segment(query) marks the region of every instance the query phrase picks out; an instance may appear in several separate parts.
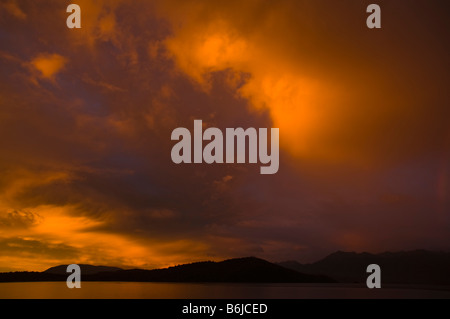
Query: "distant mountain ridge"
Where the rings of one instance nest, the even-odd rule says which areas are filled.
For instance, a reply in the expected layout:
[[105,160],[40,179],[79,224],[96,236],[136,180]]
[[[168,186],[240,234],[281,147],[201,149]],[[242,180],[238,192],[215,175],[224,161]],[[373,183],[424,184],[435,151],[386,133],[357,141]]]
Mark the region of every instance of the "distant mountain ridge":
[[[330,283],[336,281],[331,278],[323,275],[305,274],[253,257],[247,257],[227,260],[220,262],[211,262],[211,261],[180,265],[163,269],[146,270],[142,269],[135,269],[125,270],[113,267],[85,265],[81,265],[81,281],[113,281],[136,282],[241,282],[264,283]],[[69,274],[65,272],[67,265],[59,265],[61,266],[52,267],[43,272],[20,272],[0,273],[0,282],[39,281],[65,281]],[[83,273],[83,269],[87,271]]]
[[[125,270],[117,267],[99,266],[80,264],[82,275],[82,281],[114,281],[137,282],[241,282],[264,283],[327,283],[337,282],[346,283],[365,283],[368,275],[366,271],[368,264],[378,264],[381,268],[381,282],[387,284],[397,284],[450,285],[450,252],[434,252],[423,250],[403,252],[388,252],[379,254],[346,252],[338,251],[314,263],[308,264],[302,264],[296,261],[289,261],[276,264],[253,257],[231,259],[220,262],[209,261],[180,265],[163,269],[146,270],[142,269],[131,269]],[[0,273],[0,282],[65,281],[68,275],[66,271],[67,265],[60,265],[41,272],[18,272]]]
[[323,259],[311,264],[302,264],[295,261],[287,261],[278,263],[278,265],[307,274],[311,273],[318,274],[324,274],[344,283],[364,283],[367,278],[366,268],[370,264],[378,264],[381,269],[381,279],[382,283],[398,284],[417,284],[440,285],[450,285],[450,252],[435,252],[423,250],[414,250],[416,251],[394,252],[388,252],[377,254],[365,253],[345,252],[339,251],[331,254]]
[[[124,270],[122,269],[117,267],[101,266],[97,266],[85,264],[78,264],[80,267],[82,275],[83,274],[90,275],[97,274],[103,272],[109,272],[113,271]],[[67,271],[67,265],[60,265],[58,266],[52,267],[42,272],[52,274],[60,274],[67,275],[66,269]]]
[[243,258],[231,259],[220,262],[212,262],[210,261],[187,264],[171,267],[165,269],[145,270],[139,269],[125,270],[112,273],[108,272],[100,273],[96,276],[96,280],[107,281],[117,280],[122,281],[152,281],[175,282],[274,282],[321,283],[334,282],[334,280],[326,276],[311,274],[306,275],[290,269],[253,257],[247,257]]

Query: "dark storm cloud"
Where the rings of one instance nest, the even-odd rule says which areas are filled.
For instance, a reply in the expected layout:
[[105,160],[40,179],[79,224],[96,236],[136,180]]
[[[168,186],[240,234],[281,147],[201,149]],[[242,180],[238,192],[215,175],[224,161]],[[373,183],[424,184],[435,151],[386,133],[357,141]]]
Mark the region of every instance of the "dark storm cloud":
[[68,245],[62,244],[56,244],[48,243],[38,240],[18,238],[0,238],[0,252],[6,255],[23,256],[27,256],[31,255],[37,258],[51,258],[56,260],[61,259],[66,259],[75,258],[80,254],[75,248]]
[[27,228],[31,227],[35,225],[39,222],[40,216],[31,212],[27,211],[12,211],[14,212],[9,212],[0,215],[0,228],[6,228],[10,229],[21,228]]

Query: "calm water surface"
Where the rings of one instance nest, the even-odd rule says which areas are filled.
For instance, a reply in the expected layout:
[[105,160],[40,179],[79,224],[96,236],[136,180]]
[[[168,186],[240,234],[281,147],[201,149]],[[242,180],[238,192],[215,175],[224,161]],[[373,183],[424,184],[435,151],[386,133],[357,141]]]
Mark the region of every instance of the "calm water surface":
[[372,290],[359,285],[326,284],[322,285],[298,284],[233,284],[211,283],[165,283],[101,282],[81,282],[81,289],[68,289],[65,282],[28,282],[26,283],[0,283],[0,299],[6,299],[10,298],[65,299],[79,298],[88,299],[110,299],[114,298],[123,299],[307,299],[352,298],[441,298],[450,299],[450,287],[414,287],[388,286]]

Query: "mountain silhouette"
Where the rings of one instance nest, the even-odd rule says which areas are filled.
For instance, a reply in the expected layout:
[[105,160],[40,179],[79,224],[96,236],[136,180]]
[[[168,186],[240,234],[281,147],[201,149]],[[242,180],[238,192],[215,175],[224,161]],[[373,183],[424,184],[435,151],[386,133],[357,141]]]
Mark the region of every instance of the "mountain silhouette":
[[[140,269],[136,269],[124,270],[112,267],[84,265],[81,268],[81,281],[113,281],[136,282],[240,282],[263,283],[330,283],[336,281],[328,276],[310,274],[306,274],[274,264],[264,260],[253,257],[247,257],[227,260],[220,262],[214,262],[210,261],[187,264],[161,269],[148,270]],[[0,282],[37,281],[65,281],[69,274],[65,272],[67,265],[62,265],[50,268],[43,272],[20,272],[0,273]],[[88,270],[88,273],[83,273],[83,269]]]
[[338,251],[317,262],[309,264],[302,264],[295,261],[289,261],[278,263],[278,265],[307,274],[324,274],[344,283],[364,283],[369,275],[366,271],[368,265],[373,264],[378,264],[381,269],[381,277],[382,283],[399,284],[418,284],[441,285],[450,285],[450,253],[446,252],[434,252],[423,250],[417,250],[405,252],[387,252],[378,254],[347,252]]
[[[146,270],[142,269],[131,269],[125,270],[117,267],[97,266],[80,264],[82,281],[113,281],[136,282],[238,282],[261,283],[329,283],[338,281],[344,283],[365,283],[368,275],[366,271],[368,264],[378,264],[381,268],[381,283],[398,284],[450,285],[450,252],[434,252],[422,250],[403,252],[387,252],[378,254],[347,252],[338,251],[314,263],[308,264],[302,264],[295,261],[288,261],[276,264],[253,257],[231,259],[220,262],[209,261],[180,265],[163,269]],[[18,272],[0,273],[0,282],[60,281],[65,281],[69,275],[66,271],[67,265],[60,265],[41,272]]]
[[253,257],[247,257],[245,258],[232,259],[219,262],[200,262],[172,267],[164,269],[148,270],[136,269],[113,272],[104,272],[94,276],[95,280],[108,281],[116,280],[123,281],[152,281],[175,282],[276,282],[290,282],[315,283],[334,282],[334,280],[326,276],[310,274],[303,274],[293,270],[282,267],[264,260]]
[[[86,275],[90,275],[97,274],[101,272],[106,272],[122,270],[121,268],[104,266],[96,266],[85,264],[78,264],[80,267],[81,273]],[[68,265],[61,265],[53,267],[52,267],[44,271],[44,273],[53,274],[60,274],[67,275],[67,274],[66,270]]]

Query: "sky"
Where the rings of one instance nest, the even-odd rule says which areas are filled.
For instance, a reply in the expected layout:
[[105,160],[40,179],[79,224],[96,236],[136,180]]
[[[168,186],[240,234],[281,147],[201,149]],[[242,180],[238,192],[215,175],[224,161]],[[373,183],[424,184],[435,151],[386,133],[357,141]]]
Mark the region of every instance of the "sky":
[[[0,271],[41,270],[60,264],[79,263],[150,269],[197,261],[254,256],[272,261],[295,260],[312,263],[337,250],[378,252],[421,249],[450,250],[450,120],[449,5],[442,1],[379,0],[382,29],[368,29],[366,7],[374,1],[332,0],[165,1],[73,0],[81,9],[81,29],[67,29],[67,3],[59,1],[0,0]],[[174,164],[171,159],[171,132],[179,126],[192,130],[195,119],[202,120],[204,127],[231,128],[280,128],[280,168],[275,175],[260,175],[260,164]]]

